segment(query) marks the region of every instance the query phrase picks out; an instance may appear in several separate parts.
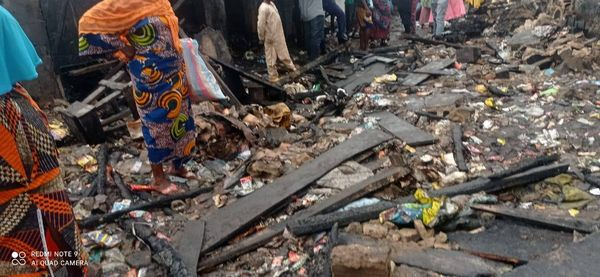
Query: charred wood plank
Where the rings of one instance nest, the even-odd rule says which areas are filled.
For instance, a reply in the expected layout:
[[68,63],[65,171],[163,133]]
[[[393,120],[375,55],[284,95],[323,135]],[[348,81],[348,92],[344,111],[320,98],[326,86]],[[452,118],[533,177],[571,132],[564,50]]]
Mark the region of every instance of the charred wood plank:
[[279,86],[281,86],[292,81],[296,78],[317,67],[334,59],[345,49],[345,45],[340,45],[340,46],[324,55],[323,55],[303,66],[285,76],[281,77],[276,84]]
[[402,119],[398,117],[390,112],[385,111],[372,114],[371,115],[380,119],[379,124],[382,128],[389,132],[402,141],[411,146],[420,146],[432,144],[436,142],[436,138],[430,134],[416,127]]
[[216,58],[210,57],[210,60],[230,70],[235,72],[242,77],[243,77],[259,84],[268,88],[273,89],[279,91],[283,91],[283,90],[281,86],[270,83],[257,76],[248,73],[226,62]]
[[542,156],[538,157],[519,162],[518,164],[514,166],[509,169],[493,174],[488,177],[490,179],[500,179],[519,173],[526,171],[533,168],[554,163],[560,159],[560,155],[556,154],[552,154],[554,155]]
[[600,247],[600,233],[595,233],[588,236],[582,241],[562,247],[543,256],[501,276],[529,276],[534,277],[557,276],[572,276],[577,277],[592,276],[596,276],[600,270],[600,266],[597,261],[600,260],[600,253],[598,250]]
[[462,140],[463,136],[463,131],[461,126],[459,125],[454,125],[452,129],[452,135],[454,147],[454,154],[458,167],[459,170],[464,172],[468,172],[470,170],[469,169],[465,160],[464,153],[464,148]]
[[507,217],[521,221],[523,221],[554,229],[572,231],[576,231],[586,233],[591,233],[600,230],[600,221],[596,221],[570,217],[571,216],[564,216],[550,215],[545,212],[539,212],[531,210],[520,209],[505,207],[498,205],[486,205],[474,204],[470,207],[474,209]]
[[122,67],[124,64],[120,63],[119,60],[113,60],[105,62],[104,62],[91,65],[81,68],[72,70],[68,72],[68,75],[71,76],[75,77],[79,76],[93,72],[103,70],[109,67],[114,66]]
[[400,38],[409,40],[423,43],[433,45],[442,45],[453,48],[460,49],[465,47],[464,45],[449,43],[444,41],[436,40],[429,39],[417,36],[418,35],[405,34]]
[[107,178],[108,152],[108,147],[106,144],[102,144],[99,149],[97,156],[97,161],[98,167],[96,181],[96,190],[98,194],[105,194],[105,187]]
[[172,202],[176,200],[182,200],[192,198],[204,193],[212,191],[214,189],[211,187],[209,188],[201,188],[191,191],[170,196],[166,196],[156,200],[131,206],[125,209],[118,211],[102,215],[92,216],[85,219],[79,222],[79,226],[83,228],[90,228],[95,227],[101,224],[112,222],[118,219],[122,216],[132,211],[139,210],[146,210],[163,206],[168,205]]
[[[427,72],[434,71],[438,71],[446,68],[454,63],[454,59],[443,59],[439,60],[433,61],[422,67],[416,70],[417,71]],[[406,86],[416,86],[420,84],[429,78],[430,74],[422,73],[410,73],[404,80],[402,84]]]
[[175,250],[171,244],[164,239],[160,239],[154,235],[153,229],[149,226],[143,223],[132,223],[130,228],[127,226],[122,226],[129,230],[137,237],[143,240],[151,248],[153,253],[159,258],[159,263],[167,268],[168,272],[167,276],[173,277],[184,276],[191,277],[196,275],[194,271],[190,271],[185,267],[185,263],[183,261],[183,256]]
[[404,168],[392,168],[381,172],[367,179],[349,187],[341,192],[306,209],[295,214],[285,221],[268,227],[259,233],[232,246],[224,249],[218,254],[205,259],[199,264],[199,269],[202,270],[208,269],[244,254],[265,244],[275,237],[283,233],[288,223],[301,218],[307,218],[325,212],[334,210],[362,197],[380,189],[405,176],[410,172]]
[[597,177],[590,174],[586,174],[588,175],[585,175],[585,181],[594,186],[600,188],[600,177]]
[[113,174],[113,179],[120,192],[122,197],[125,199],[133,199],[133,197],[130,191],[126,185],[125,185],[121,176],[118,172],[114,171],[113,170],[112,176]]
[[[262,188],[247,196],[225,207],[218,210],[204,218],[207,226],[206,233],[206,241],[204,247],[204,252],[212,250],[233,237],[244,229],[250,226],[261,216],[267,213],[290,197],[310,184],[343,162],[360,153],[391,139],[390,135],[378,130],[370,130],[353,137],[323,154],[294,171],[276,180],[271,184]],[[194,237],[195,221],[189,221],[184,228],[188,236]]]
[[[550,165],[537,168],[499,180],[491,180],[487,178],[480,178],[466,183],[429,192],[430,197],[446,196],[450,197],[461,194],[470,194],[482,191],[490,193],[536,182],[567,172],[570,164],[558,164],[556,165]],[[392,202],[388,201],[383,201],[376,204],[347,211],[342,211],[319,215],[304,219],[295,220],[288,225],[290,231],[296,235],[305,235],[330,229],[336,221],[341,226],[345,226],[353,222],[362,222],[377,218],[382,211],[392,208],[400,204],[414,202],[415,200],[413,196],[406,196]]]

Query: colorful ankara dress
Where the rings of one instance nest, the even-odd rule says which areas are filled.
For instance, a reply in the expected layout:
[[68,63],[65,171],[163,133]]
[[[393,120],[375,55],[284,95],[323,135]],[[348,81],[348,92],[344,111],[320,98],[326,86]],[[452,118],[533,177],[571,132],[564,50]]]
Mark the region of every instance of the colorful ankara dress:
[[195,127],[191,111],[191,103],[183,58],[180,51],[173,42],[172,30],[169,25],[167,18],[162,16],[150,16],[142,19],[130,28],[114,34],[101,34],[85,33],[80,36],[79,43],[80,55],[97,55],[118,53],[129,44],[135,49],[136,54],[128,63],[128,70],[134,85],[134,97],[142,122],[142,130],[149,155],[150,163],[159,164],[169,161],[173,161],[175,167],[179,167],[187,160],[195,146]]
[[[82,251],[81,242],[70,203],[62,181],[57,152],[53,139],[49,132],[45,116],[23,87],[18,82],[37,78],[36,66],[42,63],[33,46],[15,19],[7,10],[0,6],[0,84],[0,276],[43,276],[52,273],[56,276],[82,276],[86,273],[85,255]],[[47,258],[43,255],[45,251],[50,254]],[[58,257],[61,255],[69,255],[70,257]]]
[[376,40],[382,40],[389,39],[390,32],[392,19],[392,4],[391,0],[373,0],[374,6],[372,10],[373,16],[373,26],[375,27],[370,30],[370,38]]

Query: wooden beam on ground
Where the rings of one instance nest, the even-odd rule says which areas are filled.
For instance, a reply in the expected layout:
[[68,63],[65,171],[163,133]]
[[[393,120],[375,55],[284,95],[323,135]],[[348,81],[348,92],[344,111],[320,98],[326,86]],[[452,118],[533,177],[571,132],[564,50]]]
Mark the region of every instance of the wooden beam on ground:
[[454,156],[459,170],[464,172],[468,172],[470,170],[469,169],[465,160],[464,153],[464,148],[462,140],[463,136],[463,131],[461,125],[456,124],[452,128],[452,136],[454,147]]
[[330,61],[336,57],[346,48],[343,44],[338,47],[324,55],[323,55],[299,68],[295,71],[290,73],[287,75],[281,77],[276,84],[279,86],[283,86],[283,85],[292,81],[296,78],[304,74],[312,69]]
[[175,246],[177,251],[180,255],[186,267],[189,272],[193,273],[197,272],[197,266],[198,260],[194,257],[193,253],[197,252],[196,248],[199,247],[201,248],[204,242],[205,234],[205,226],[206,224],[203,220],[198,223],[199,228],[197,229],[197,233],[195,239],[195,243],[191,243],[188,241],[183,240],[177,241]]
[[[443,59],[439,60],[433,61],[422,67],[416,70],[415,72],[422,71],[420,72],[434,71],[438,71],[446,68],[453,64],[454,64],[454,59]],[[404,80],[402,84],[406,86],[416,86],[423,82],[429,78],[430,74],[422,73],[412,73],[407,76]]]
[[286,221],[268,227],[264,230],[229,247],[225,248],[215,255],[205,259],[199,263],[199,271],[211,268],[255,249],[265,244],[275,237],[282,234],[287,224],[296,219],[305,218],[329,211],[335,210],[378,190],[409,174],[409,170],[405,168],[392,168],[383,171],[377,174],[351,186],[337,194],[327,199],[321,201],[308,208],[293,215]]
[[117,65],[121,67],[125,64],[118,64],[121,62],[118,60],[112,60],[106,62],[95,64],[78,69],[72,70],[68,72],[68,75],[71,76],[75,77],[79,76],[93,72],[105,69],[105,68]]
[[600,221],[589,220],[567,216],[550,215],[546,212],[540,212],[533,210],[528,210],[505,207],[498,205],[474,205],[470,208],[490,213],[507,217],[518,220],[536,224],[542,226],[549,227],[553,229],[572,231],[576,231],[586,233],[592,233],[600,230]]
[[403,251],[396,254],[392,259],[397,264],[402,264],[433,271],[444,275],[453,276],[498,276],[505,272],[509,271],[512,267],[507,265],[491,262],[479,257],[475,256],[459,251],[455,251],[439,249],[429,249],[422,251]]
[[[206,239],[203,252],[211,251],[254,223],[262,216],[268,213],[295,194],[345,161],[392,138],[389,134],[376,130],[369,130],[351,138],[288,174],[276,180],[272,183],[235,202],[212,213],[204,218],[207,226],[206,233]],[[185,229],[190,236],[189,240],[193,241],[195,221],[191,221],[186,224]]]
[[224,61],[220,60],[216,58],[210,57],[211,60],[220,65],[238,73],[241,76],[252,81],[262,85],[269,88],[279,91],[283,91],[282,87],[278,85],[274,84],[271,83],[257,76],[248,73]]
[[563,276],[578,277],[597,276],[600,271],[600,263],[597,262],[600,260],[600,233],[594,233],[579,242],[574,242],[566,247],[560,248],[545,255],[529,263],[503,275],[508,277],[517,276],[539,277],[554,276]]
[[[82,101],[81,102],[85,104],[89,104],[104,92],[107,88],[108,87],[104,86],[100,85],[98,88],[91,93]],[[119,80],[124,76],[125,76],[125,72],[124,70],[120,70],[115,74],[108,79],[108,81],[115,82]]]
[[211,186],[210,188],[201,188],[183,193],[167,196],[161,198],[150,202],[133,205],[125,209],[118,211],[102,215],[92,216],[80,221],[78,225],[82,228],[90,228],[98,226],[98,225],[108,223],[118,219],[122,216],[132,211],[139,210],[147,210],[152,208],[161,207],[169,204],[174,201],[178,200],[182,200],[195,197],[201,194],[209,192],[213,190]]
[[401,37],[401,39],[405,39],[409,40],[423,43],[433,45],[443,45],[448,47],[452,47],[458,49],[466,47],[463,45],[445,42],[446,41],[434,40],[425,38],[417,36],[417,35],[406,34]]
[[[527,184],[533,183],[567,172],[570,164],[558,164],[540,167],[499,180],[491,180],[487,178],[481,178],[454,186],[448,187],[428,192],[431,197],[445,196],[450,197],[462,194],[470,194],[483,191],[489,193],[503,190]],[[288,225],[290,230],[297,235],[306,235],[309,233],[302,233],[308,230],[312,233],[321,231],[325,231],[332,227],[336,222],[341,226],[345,226],[353,222],[362,222],[377,218],[381,212],[394,207],[400,204],[414,202],[415,200],[413,196],[408,196],[392,201],[383,201],[376,204],[347,211],[334,212],[329,214],[319,215],[310,218],[297,220]]]
[[416,127],[388,111],[379,112],[369,115],[379,118],[379,124],[382,128],[407,144],[414,147],[419,146],[427,145],[435,143],[438,140],[430,134]]

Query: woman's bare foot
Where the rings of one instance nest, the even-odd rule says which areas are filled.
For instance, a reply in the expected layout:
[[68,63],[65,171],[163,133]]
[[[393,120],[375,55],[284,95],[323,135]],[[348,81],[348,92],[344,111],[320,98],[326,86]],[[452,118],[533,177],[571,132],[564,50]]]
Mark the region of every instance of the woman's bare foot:
[[164,172],[162,165],[155,165],[151,165],[153,176],[154,182],[153,180],[152,186],[154,190],[164,195],[172,194],[178,192],[179,192],[179,188],[175,185],[169,182]]
[[198,179],[196,175],[192,172],[190,172],[184,167],[176,168],[173,166],[169,169],[168,174],[190,180],[196,180]]

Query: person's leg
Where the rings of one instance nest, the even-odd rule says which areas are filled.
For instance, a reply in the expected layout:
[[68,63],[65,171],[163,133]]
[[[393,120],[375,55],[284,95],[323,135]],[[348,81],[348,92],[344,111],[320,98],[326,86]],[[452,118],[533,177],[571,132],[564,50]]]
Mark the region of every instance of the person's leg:
[[304,47],[306,50],[309,59],[312,60],[314,55],[312,36],[312,20],[310,21],[304,21]]
[[398,6],[398,11],[400,15],[402,23],[404,27],[405,31],[403,32],[408,33],[409,33],[411,29],[410,22],[410,4],[412,0],[400,0]]
[[431,9],[427,7],[421,7],[421,12],[419,18],[420,25],[423,26],[428,23],[431,15]]
[[359,31],[360,49],[364,51],[368,49],[369,38],[368,35],[368,31],[366,27],[360,27]]
[[409,0],[411,1],[410,14],[410,24],[411,28],[410,33],[412,34],[416,33],[416,23],[417,5],[419,1],[420,0]]
[[[346,17],[344,12],[337,4],[334,0],[323,0],[324,8],[327,12],[335,17],[337,21],[337,26],[338,30],[337,35],[338,41],[341,43],[347,40],[346,31]],[[327,8],[325,8],[325,4],[327,4]]]
[[274,48],[276,52],[277,59],[283,63],[287,69],[291,71],[295,71],[297,69],[296,68],[290,56],[285,38],[286,37],[282,37],[278,39],[277,39],[274,44]]
[[356,28],[356,17],[355,4],[347,4],[345,5],[346,25],[346,31],[347,35],[350,35],[355,32]]
[[445,16],[448,5],[448,0],[435,0],[434,3],[436,3],[436,7],[434,8],[432,3],[432,12],[434,12],[434,24],[435,28],[434,31],[434,35],[441,35],[444,31],[444,26]]
[[313,51],[313,56],[312,54],[311,60],[318,58],[318,56],[325,52],[324,27],[324,16],[321,15],[316,17],[315,19],[311,20],[311,39]]
[[278,80],[277,63],[277,54],[274,43],[270,42],[266,42],[264,43],[265,51],[265,60],[266,62],[269,79],[269,81],[274,82]]

